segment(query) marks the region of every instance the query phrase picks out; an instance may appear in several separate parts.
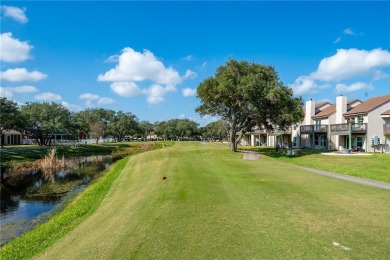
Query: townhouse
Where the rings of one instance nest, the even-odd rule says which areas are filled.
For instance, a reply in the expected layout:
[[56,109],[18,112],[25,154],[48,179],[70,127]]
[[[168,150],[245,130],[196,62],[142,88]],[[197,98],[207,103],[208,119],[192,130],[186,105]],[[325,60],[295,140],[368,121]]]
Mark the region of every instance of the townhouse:
[[371,98],[363,102],[357,99],[347,100],[347,96],[337,96],[335,105],[329,102],[322,102],[317,104],[312,100],[307,101],[304,108],[304,112],[305,116],[303,121],[286,130],[275,129],[274,131],[261,130],[256,128],[244,135],[241,145],[249,145],[254,146],[265,145],[270,147],[274,147],[278,144],[285,147],[305,149],[336,150],[355,149],[353,150],[372,152],[379,147],[385,151],[390,153],[390,94]]

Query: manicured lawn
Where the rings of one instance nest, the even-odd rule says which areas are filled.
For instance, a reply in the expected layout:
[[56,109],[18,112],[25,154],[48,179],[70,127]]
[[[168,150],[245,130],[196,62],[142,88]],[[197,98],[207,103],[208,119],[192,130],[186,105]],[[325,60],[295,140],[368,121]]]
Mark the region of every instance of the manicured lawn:
[[304,150],[302,156],[295,156],[287,157],[280,153],[275,153],[274,148],[252,147],[243,147],[241,148],[261,152],[269,157],[278,159],[282,162],[329,171],[359,177],[376,180],[384,182],[390,182],[390,154],[375,153],[370,156],[346,156],[326,155],[322,155],[320,151],[310,151]]
[[[94,213],[69,232],[63,232],[58,240],[35,257],[37,259],[227,259],[384,259],[390,255],[390,221],[390,192],[309,173],[265,157],[257,161],[242,160],[242,153],[232,153],[223,145],[178,142],[171,148],[144,153],[131,157],[124,167],[118,165],[120,173]],[[11,246],[15,249],[25,250],[16,241]],[[6,245],[2,252],[9,250]]]

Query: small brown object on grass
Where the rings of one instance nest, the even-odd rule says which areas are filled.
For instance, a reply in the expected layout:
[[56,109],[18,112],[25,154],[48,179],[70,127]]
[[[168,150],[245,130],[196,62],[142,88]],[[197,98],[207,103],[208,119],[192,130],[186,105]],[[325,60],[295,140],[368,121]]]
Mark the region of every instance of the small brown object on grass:
[[166,180],[168,178],[165,176],[161,179]]

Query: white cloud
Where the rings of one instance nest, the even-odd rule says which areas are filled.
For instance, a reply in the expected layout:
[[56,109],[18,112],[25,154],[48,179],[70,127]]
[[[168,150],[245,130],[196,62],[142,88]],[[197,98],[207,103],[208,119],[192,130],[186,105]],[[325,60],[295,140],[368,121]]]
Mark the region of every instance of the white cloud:
[[160,85],[154,84],[150,86],[150,88],[145,91],[148,95],[147,100],[147,102],[151,104],[155,104],[160,103],[164,101],[164,96],[169,90]]
[[75,112],[81,111],[81,107],[80,106],[75,104],[71,104],[65,101],[62,101],[61,104],[65,107],[72,111],[76,111]]
[[12,82],[29,81],[38,81],[47,78],[47,74],[42,73],[36,70],[31,72],[28,71],[24,68],[16,68],[14,69],[9,69],[5,71],[1,71],[0,74],[0,79],[5,80]]
[[190,61],[194,59],[194,56],[192,55],[188,55],[182,59],[185,59],[183,60]]
[[[181,83],[184,79],[192,79],[198,76],[196,73],[188,69],[183,77],[173,68],[165,66],[162,61],[155,57],[153,53],[148,50],[144,50],[143,52],[137,52],[131,48],[125,47],[120,55],[113,55],[107,60],[112,61],[118,58],[118,64],[114,67],[103,74],[99,74],[97,80],[100,81],[109,81],[113,82],[110,86],[113,92],[121,96],[127,97],[131,97],[139,94],[143,94],[147,95],[147,102],[151,104],[156,104],[164,101],[165,94],[172,91],[176,91],[176,85]],[[148,88],[139,86],[142,83],[150,84]],[[187,56],[188,60],[193,57]]]
[[62,99],[62,97],[60,95],[49,92],[44,92],[46,93],[39,94],[34,97],[36,100],[43,101],[58,101]]
[[361,82],[357,82],[350,85],[340,84],[342,83],[337,84],[336,87],[336,92],[339,93],[347,93],[356,91],[364,89],[371,90],[373,90],[374,89],[372,85]]
[[344,30],[343,29],[343,34],[348,35],[357,35],[351,30],[353,29],[348,28]]
[[114,103],[115,101],[114,99],[107,97],[101,97],[98,95],[90,93],[84,93],[79,96],[80,99],[85,100],[85,104],[87,107],[91,107],[95,105],[95,102],[93,101],[96,101],[98,105],[105,105]]
[[4,17],[8,17],[13,19],[20,23],[27,23],[28,19],[25,14],[26,8],[20,8],[12,6],[1,6],[1,10]]
[[36,87],[32,86],[21,86],[17,87],[14,87],[13,90],[14,92],[19,93],[33,93],[38,91],[38,89]]
[[8,99],[12,99],[13,95],[13,92],[11,88],[1,87],[0,88],[0,97],[6,97]]
[[183,75],[183,79],[193,79],[197,77],[198,75],[197,73],[190,70],[187,70],[184,76]]
[[121,96],[127,97],[131,97],[136,95],[142,93],[142,91],[135,82],[115,82],[110,85],[112,91]]
[[325,81],[336,81],[344,80],[359,76],[363,76],[377,73],[378,68],[390,66],[390,54],[388,51],[380,49],[375,49],[370,51],[364,50],[359,50],[354,48],[352,49],[339,49],[336,54],[330,57],[322,59],[316,72],[313,73],[309,76],[313,79]]
[[179,119],[184,119],[185,118],[185,114],[180,114],[179,117]]
[[207,66],[207,62],[206,61],[202,63],[201,68],[203,69]]
[[153,81],[154,83],[166,85],[175,85],[181,83],[182,79],[177,71],[170,67],[166,68],[162,62],[156,58],[152,52],[146,50],[142,53],[134,51],[132,48],[127,47],[123,49],[121,54],[119,57],[119,63],[115,68],[111,69],[105,73],[98,76],[98,81],[109,81],[116,82],[120,81],[135,82],[149,80]]
[[0,87],[0,96],[2,97],[6,97],[10,99],[13,97],[14,93],[24,94],[29,93],[33,93],[38,91],[38,89],[32,86],[21,86],[17,87]]
[[15,38],[13,38],[13,36],[11,32],[6,32],[8,33],[2,33],[0,36],[0,61],[7,62],[21,62],[31,58],[29,52],[34,47],[30,45],[26,42],[21,41]]
[[315,81],[315,80],[308,76],[299,76],[295,81],[294,83],[289,85],[294,91],[294,94],[297,95],[308,94],[312,94],[316,93],[320,90],[332,87],[328,84],[318,85]]
[[117,55],[111,55],[113,56],[108,57],[105,62],[108,63],[118,62],[119,61],[119,57],[121,56]]
[[102,97],[101,99],[100,97],[97,103],[100,105],[106,105],[114,103],[115,101],[114,99],[107,97]]
[[335,44],[341,41],[342,38],[341,37],[337,37],[335,41],[334,40],[334,44]]
[[83,93],[85,94],[81,94],[79,97],[80,99],[85,100],[94,100],[99,99],[99,96],[95,94],[87,93]]
[[187,88],[183,88],[185,89],[182,89],[182,95],[185,97],[193,96],[196,95],[196,91],[198,90],[195,89]]

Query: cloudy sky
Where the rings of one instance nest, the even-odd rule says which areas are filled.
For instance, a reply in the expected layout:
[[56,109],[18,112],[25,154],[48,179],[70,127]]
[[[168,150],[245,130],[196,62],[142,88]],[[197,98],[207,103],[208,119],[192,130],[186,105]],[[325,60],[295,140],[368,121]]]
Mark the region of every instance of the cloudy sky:
[[334,103],[337,95],[364,100],[371,97],[390,93],[390,2],[221,2],[110,2],[98,1],[40,2],[2,1],[1,6],[0,72],[1,94],[20,103],[56,101],[63,104],[73,111],[98,107],[133,112],[140,120],[159,121],[174,118],[189,118],[203,125],[214,119],[206,117],[202,118],[193,111],[199,104],[196,94],[196,88],[201,81],[215,73],[216,68],[232,58],[274,66],[285,85],[294,89],[294,93],[306,100],[311,98],[318,102],[326,100]]

